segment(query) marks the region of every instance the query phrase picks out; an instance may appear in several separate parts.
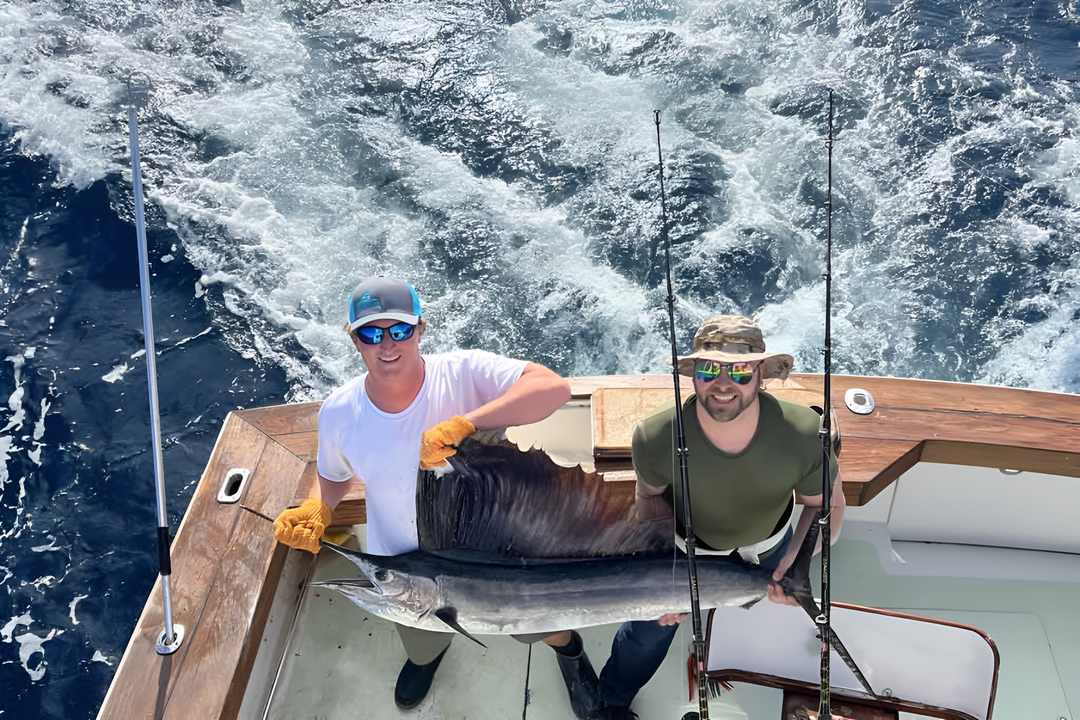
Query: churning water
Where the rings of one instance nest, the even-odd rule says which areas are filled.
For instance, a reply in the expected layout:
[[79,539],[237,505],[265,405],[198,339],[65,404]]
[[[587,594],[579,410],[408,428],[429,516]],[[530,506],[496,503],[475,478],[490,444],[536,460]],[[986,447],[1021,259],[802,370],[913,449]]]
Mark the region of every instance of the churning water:
[[393,273],[416,284],[431,323],[426,351],[475,346],[538,361],[565,375],[666,372],[667,347],[654,109],[660,109],[681,349],[706,315],[733,311],[758,317],[771,347],[794,353],[797,371],[821,372],[829,88],[835,92],[834,203],[834,372],[981,382],[1080,392],[1080,13],[1076,0],[862,2],[493,0],[243,1],[12,0],[0,6],[0,354],[0,606],[0,707],[5,717],[92,718],[155,576],[153,497],[125,112],[120,106],[128,82],[145,97],[141,122],[170,507],[174,529],[226,412],[236,407],[318,398],[362,368],[342,331],[346,295],[364,275]]

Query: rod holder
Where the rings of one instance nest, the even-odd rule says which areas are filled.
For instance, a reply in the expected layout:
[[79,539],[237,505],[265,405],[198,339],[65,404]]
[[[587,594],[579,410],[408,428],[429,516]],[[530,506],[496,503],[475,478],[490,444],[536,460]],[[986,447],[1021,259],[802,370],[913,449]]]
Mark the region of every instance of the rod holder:
[[174,635],[171,641],[167,638],[167,629],[163,629],[156,642],[156,650],[159,655],[169,655],[175,653],[182,643],[185,631],[184,625],[179,624],[173,624]]

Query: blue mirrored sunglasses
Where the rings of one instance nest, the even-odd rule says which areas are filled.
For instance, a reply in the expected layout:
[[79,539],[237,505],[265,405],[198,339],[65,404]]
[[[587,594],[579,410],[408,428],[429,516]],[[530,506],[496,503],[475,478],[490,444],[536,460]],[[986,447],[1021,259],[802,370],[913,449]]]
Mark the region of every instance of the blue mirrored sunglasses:
[[393,341],[402,341],[410,338],[413,334],[415,326],[409,323],[401,322],[387,328],[383,328],[372,326],[362,326],[356,330],[358,336],[361,343],[368,345],[376,345],[381,343],[387,332]]
[[749,362],[723,363],[703,359],[697,361],[695,368],[695,377],[704,382],[709,382],[716,379],[725,368],[731,380],[736,384],[745,385],[751,383],[756,364]]

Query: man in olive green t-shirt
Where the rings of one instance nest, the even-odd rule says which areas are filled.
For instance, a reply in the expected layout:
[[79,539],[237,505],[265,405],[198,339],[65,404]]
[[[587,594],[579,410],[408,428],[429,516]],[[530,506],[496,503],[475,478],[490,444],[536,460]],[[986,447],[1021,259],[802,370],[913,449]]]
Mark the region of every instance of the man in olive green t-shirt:
[[[790,566],[814,515],[803,512],[793,532],[789,525],[795,498],[811,509],[821,507],[823,450],[819,436],[819,416],[813,409],[760,392],[764,379],[786,378],[794,362],[790,355],[766,352],[760,328],[746,317],[717,315],[704,322],[694,337],[694,353],[679,359],[679,374],[692,376],[695,392],[683,405],[692,517],[698,552],[738,553],[745,560],[775,571],[772,578],[778,582]],[[684,614],[669,614],[654,621],[625,622],[616,635],[609,660],[599,676],[604,718],[632,718],[629,703],[660,666]],[[657,409],[635,428],[632,447],[639,503],[644,506],[657,501],[672,487],[677,520],[682,524],[682,492],[677,458],[674,401]],[[845,506],[835,458],[829,460],[833,481],[831,527],[833,540],[838,536]],[[775,581],[767,590],[770,601],[794,604]]]

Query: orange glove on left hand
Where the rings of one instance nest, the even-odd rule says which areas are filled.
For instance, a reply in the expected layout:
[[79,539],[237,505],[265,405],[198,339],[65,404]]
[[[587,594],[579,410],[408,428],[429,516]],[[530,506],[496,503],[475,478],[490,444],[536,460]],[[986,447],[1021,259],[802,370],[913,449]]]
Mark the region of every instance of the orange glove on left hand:
[[449,420],[441,422],[423,433],[420,452],[420,467],[425,470],[445,466],[445,459],[455,454],[457,445],[463,440],[476,431],[474,424],[461,416],[454,416]]
[[318,554],[321,546],[320,541],[326,526],[331,520],[332,511],[327,503],[309,497],[300,507],[288,509],[282,512],[274,522],[276,540],[291,547]]

